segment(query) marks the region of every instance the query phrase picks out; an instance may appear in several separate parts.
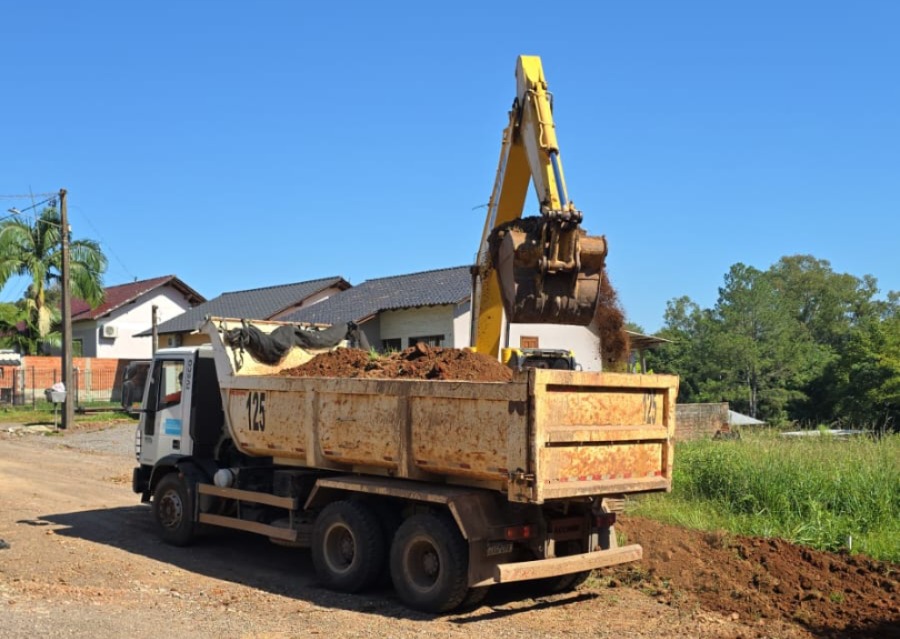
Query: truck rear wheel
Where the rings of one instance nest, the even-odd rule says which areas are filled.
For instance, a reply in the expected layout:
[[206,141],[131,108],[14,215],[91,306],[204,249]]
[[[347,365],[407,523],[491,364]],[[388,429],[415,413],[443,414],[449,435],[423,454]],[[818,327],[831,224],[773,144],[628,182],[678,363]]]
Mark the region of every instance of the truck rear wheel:
[[435,613],[450,611],[464,602],[468,593],[468,546],[454,522],[448,518],[427,514],[418,514],[407,519],[400,527],[394,537],[390,557],[391,576],[397,593],[405,604],[414,609]]
[[190,496],[185,481],[180,477],[178,472],[171,472],[163,477],[158,483],[153,493],[152,511],[159,530],[160,535],[164,542],[177,546],[185,546],[190,544],[194,538],[195,527],[193,519],[193,508]]
[[340,501],[329,504],[316,519],[312,533],[311,554],[316,573],[320,581],[328,588],[344,592],[357,592],[374,584],[383,570],[387,551],[381,526],[373,511],[364,503],[357,501]]

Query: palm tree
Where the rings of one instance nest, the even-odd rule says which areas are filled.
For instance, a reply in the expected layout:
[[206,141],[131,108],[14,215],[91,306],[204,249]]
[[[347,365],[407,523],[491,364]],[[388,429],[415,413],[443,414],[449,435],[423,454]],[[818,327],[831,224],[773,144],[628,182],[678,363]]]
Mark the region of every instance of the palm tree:
[[[30,331],[35,331],[37,339],[44,339],[50,335],[54,321],[58,321],[59,313],[54,304],[47,304],[48,289],[61,282],[61,222],[59,214],[55,207],[46,207],[34,222],[19,218],[10,219],[0,222],[0,289],[14,276],[28,276],[31,281],[23,300],[28,319],[26,325]],[[108,263],[98,243],[87,239],[69,241],[70,282],[72,295],[84,300],[94,307],[102,303],[104,294],[102,275]]]

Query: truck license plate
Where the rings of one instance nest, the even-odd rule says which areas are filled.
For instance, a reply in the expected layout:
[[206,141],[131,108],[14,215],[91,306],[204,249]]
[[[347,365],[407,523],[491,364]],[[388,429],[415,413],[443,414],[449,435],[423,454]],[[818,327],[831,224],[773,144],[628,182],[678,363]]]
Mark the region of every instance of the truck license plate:
[[490,542],[487,544],[486,555],[491,556],[509,553],[513,551],[513,542]]

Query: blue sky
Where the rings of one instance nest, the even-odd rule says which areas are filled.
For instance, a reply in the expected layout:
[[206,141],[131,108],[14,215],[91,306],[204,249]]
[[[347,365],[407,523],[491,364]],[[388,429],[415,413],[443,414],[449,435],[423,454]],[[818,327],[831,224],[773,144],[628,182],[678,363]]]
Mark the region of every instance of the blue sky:
[[[684,294],[709,307],[728,268],[738,261],[764,269],[785,255],[802,253],[829,260],[836,271],[875,275],[883,291],[900,289],[900,2],[878,2],[526,2],[179,2],[9,2],[4,9],[2,140],[0,195],[68,189],[73,234],[101,240],[110,260],[106,285],[174,273],[208,298],[227,291],[340,275],[352,281],[472,263],[477,247],[514,86],[516,55],[540,54],[555,101],[555,116],[570,195],[585,215],[585,229],[609,238],[609,271],[629,318],[651,331],[661,327],[666,301]],[[12,282],[0,294],[2,301],[17,299],[24,287]],[[2,199],[3,208],[28,206],[30,201]],[[532,197],[526,215],[537,211]]]

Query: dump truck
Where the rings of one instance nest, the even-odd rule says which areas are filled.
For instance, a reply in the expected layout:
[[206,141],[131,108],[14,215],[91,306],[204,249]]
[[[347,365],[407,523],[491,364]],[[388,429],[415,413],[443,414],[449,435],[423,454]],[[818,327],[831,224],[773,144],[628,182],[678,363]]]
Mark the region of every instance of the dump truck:
[[[354,593],[390,578],[402,601],[411,608],[440,613],[477,602],[493,584],[530,580],[545,592],[573,589],[591,570],[641,559],[640,545],[618,545],[614,524],[627,495],[670,490],[677,377],[529,368],[514,372],[511,381],[495,382],[286,376],[282,372],[310,360],[318,350],[293,346],[275,363],[257,361],[244,341],[228,338],[249,323],[210,317],[203,326],[209,345],[157,350],[144,388],[132,489],[150,504],[162,540],[175,545],[189,545],[206,527],[224,527],[263,535],[280,544],[309,548],[318,580],[331,589]],[[275,322],[250,322],[257,334],[271,335],[285,325]]]

